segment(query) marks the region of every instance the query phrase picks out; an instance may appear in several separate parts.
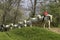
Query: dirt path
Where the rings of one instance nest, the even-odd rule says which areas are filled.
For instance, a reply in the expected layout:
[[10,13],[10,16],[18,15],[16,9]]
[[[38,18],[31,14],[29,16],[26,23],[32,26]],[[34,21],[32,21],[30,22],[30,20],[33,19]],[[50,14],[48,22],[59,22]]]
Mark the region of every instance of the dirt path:
[[49,31],[50,31],[60,34],[60,28],[53,28],[49,29]]

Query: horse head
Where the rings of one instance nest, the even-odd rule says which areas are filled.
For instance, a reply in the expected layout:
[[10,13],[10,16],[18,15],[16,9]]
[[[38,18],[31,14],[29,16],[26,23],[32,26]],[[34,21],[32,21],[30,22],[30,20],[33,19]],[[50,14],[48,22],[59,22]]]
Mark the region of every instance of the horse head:
[[37,19],[38,17],[40,20],[41,16],[42,15],[37,15]]
[[50,21],[51,23],[52,21],[53,15],[49,14],[47,16],[49,17]]

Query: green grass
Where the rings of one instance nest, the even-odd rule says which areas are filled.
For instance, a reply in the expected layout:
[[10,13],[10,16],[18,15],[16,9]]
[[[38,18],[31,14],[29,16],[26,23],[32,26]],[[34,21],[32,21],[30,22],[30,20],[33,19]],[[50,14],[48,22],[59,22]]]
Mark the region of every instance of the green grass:
[[0,40],[13,40],[4,32],[0,32]]
[[0,32],[0,40],[60,40],[60,34],[57,34],[47,30],[39,27],[35,27],[29,28],[31,27],[25,27],[27,28],[15,29],[11,30],[8,32]]

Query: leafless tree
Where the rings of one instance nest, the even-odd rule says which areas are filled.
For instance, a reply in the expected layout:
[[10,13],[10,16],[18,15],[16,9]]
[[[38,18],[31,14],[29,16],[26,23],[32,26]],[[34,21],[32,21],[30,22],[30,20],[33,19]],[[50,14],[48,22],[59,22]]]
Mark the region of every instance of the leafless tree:
[[20,4],[21,0],[17,0],[19,1],[15,0],[17,1],[17,8],[15,12],[14,20],[13,24],[14,23],[15,25],[17,17],[19,15],[17,15],[19,7],[20,7]]
[[[0,3],[1,6],[0,6],[0,9],[2,9],[5,12],[3,13],[3,17],[2,17],[2,24],[6,24],[6,22],[9,19],[13,18],[14,19],[14,23],[15,23],[17,17],[17,13],[19,11],[20,3],[21,0],[1,0]],[[9,17],[9,16],[11,16],[13,13],[11,11],[14,11],[14,15],[13,15],[14,17]],[[12,14],[10,15],[10,13]],[[15,9],[13,10],[13,9]],[[14,10],[15,10],[15,11]],[[15,16],[14,15],[15,15]],[[9,18],[8,17],[9,17]],[[8,18],[8,19],[7,18]],[[12,20],[11,21],[12,21]]]
[[32,12],[31,17],[34,17],[36,12],[36,8],[37,0],[34,0],[34,2],[31,0],[30,1],[32,6],[31,9],[32,9],[31,12],[31,14]]

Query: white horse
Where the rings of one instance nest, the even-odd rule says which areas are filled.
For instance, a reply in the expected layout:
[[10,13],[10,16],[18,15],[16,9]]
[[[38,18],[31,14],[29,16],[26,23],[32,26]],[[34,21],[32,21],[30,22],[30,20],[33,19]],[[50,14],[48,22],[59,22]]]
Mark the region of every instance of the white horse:
[[25,27],[28,26],[32,27],[32,24],[38,22],[38,18],[34,17],[35,18],[31,18],[28,20],[24,20],[24,25]]
[[18,27],[19,29],[24,26],[23,22],[19,21],[21,22],[18,22]]
[[10,25],[10,29],[13,29],[14,24],[12,23],[8,24]]
[[52,15],[48,14],[44,19],[45,24],[44,22],[44,29],[47,21],[48,24],[48,28],[50,29],[50,25],[52,21]]
[[[38,19],[41,21],[43,20],[44,28],[45,28],[47,22],[48,24],[49,30],[50,28],[50,24],[52,21],[52,15],[48,14],[46,17],[39,15],[37,15]],[[44,21],[43,19],[44,18]]]
[[24,20],[24,27],[30,26],[31,28],[32,26],[32,24],[31,20]]

